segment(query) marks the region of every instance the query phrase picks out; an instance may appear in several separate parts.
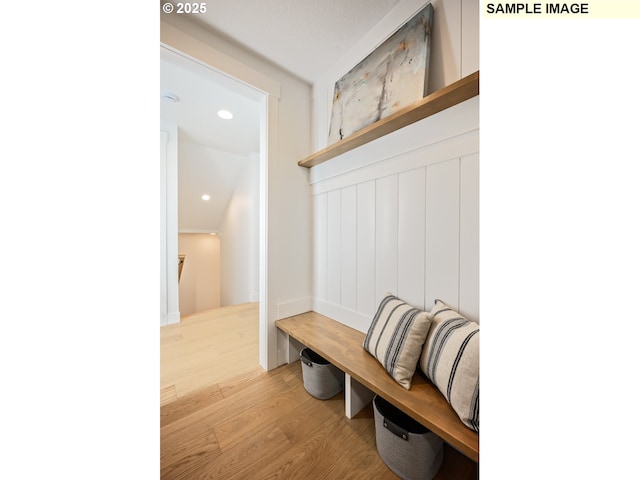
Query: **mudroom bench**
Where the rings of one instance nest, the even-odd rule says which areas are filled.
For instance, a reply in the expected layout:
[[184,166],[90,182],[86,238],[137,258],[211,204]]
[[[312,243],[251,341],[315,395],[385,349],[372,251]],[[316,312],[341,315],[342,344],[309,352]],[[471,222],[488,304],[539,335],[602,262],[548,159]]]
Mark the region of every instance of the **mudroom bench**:
[[309,312],[276,321],[276,327],[288,336],[291,354],[298,350],[298,346],[292,339],[311,349],[329,361],[345,374],[345,415],[351,419],[370,402],[375,394],[379,395],[433,432],[454,448],[475,462],[479,462],[479,435],[464,425],[444,397],[433,384],[417,371],[413,378],[410,390],[404,389],[386,372],[380,363],[362,347],[365,334],[321,314],[314,312]]

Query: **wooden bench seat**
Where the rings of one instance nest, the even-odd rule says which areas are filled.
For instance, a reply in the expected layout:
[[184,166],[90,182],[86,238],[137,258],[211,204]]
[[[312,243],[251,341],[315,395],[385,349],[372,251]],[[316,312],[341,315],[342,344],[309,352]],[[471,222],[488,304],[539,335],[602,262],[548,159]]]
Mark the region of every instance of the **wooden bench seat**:
[[407,390],[395,382],[378,361],[362,347],[365,334],[327,317],[315,312],[309,312],[276,321],[277,328],[322,356],[345,373],[345,393],[346,413],[350,418],[358,412],[352,408],[362,408],[370,401],[374,393],[379,395],[416,420],[433,432],[453,447],[477,463],[479,459],[479,435],[464,425],[438,389],[417,370],[412,381],[411,389]]

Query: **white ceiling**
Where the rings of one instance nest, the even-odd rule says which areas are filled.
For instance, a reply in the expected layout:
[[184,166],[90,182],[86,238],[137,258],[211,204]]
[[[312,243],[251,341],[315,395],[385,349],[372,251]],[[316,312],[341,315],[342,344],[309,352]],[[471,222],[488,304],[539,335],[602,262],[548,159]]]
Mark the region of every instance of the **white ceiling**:
[[[204,66],[165,48],[161,48],[161,69],[160,86],[161,94],[172,93],[180,98],[176,104],[161,99],[161,115],[163,120],[171,121],[178,125],[181,131],[181,140],[241,155],[246,155],[259,150],[259,113],[256,92],[250,99],[250,89]],[[223,109],[230,111],[234,114],[233,120],[224,120],[218,117],[217,112]]]
[[192,15],[195,19],[213,28],[310,83],[314,83],[325,70],[332,65],[402,0],[208,0],[206,14]]
[[[178,227],[180,232],[218,232],[235,186],[250,160],[248,155],[259,152],[259,106],[254,92],[208,68],[161,46],[160,81],[161,122],[177,125],[179,134],[178,180]],[[216,114],[222,108],[234,113],[234,119],[224,121]],[[162,97],[166,94],[176,95],[178,101],[173,103]],[[201,198],[205,193],[211,196],[210,200],[205,201]]]
[[[235,81],[166,49],[161,47],[161,93],[170,92],[178,96],[180,101],[174,104],[161,99],[161,120],[178,125],[181,145],[196,155],[181,155],[179,162],[179,231],[217,231],[240,171],[244,167],[242,158],[259,149],[259,110],[256,93]],[[191,19],[240,44],[311,84],[402,0],[207,0],[205,14],[191,15]],[[216,114],[221,108],[234,112],[235,118],[229,121],[220,120]],[[199,198],[204,192],[212,195],[211,201],[204,202]]]

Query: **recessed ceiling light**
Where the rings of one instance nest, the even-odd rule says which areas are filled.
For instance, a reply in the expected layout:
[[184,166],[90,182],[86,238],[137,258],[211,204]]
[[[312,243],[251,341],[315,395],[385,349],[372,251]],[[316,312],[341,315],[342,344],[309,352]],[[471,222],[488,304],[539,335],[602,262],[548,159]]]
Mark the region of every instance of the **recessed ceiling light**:
[[210,196],[206,194],[202,195],[202,200],[206,200],[204,201],[210,200]]
[[217,113],[220,118],[228,120],[233,118],[233,114],[230,112],[226,110],[221,110]]

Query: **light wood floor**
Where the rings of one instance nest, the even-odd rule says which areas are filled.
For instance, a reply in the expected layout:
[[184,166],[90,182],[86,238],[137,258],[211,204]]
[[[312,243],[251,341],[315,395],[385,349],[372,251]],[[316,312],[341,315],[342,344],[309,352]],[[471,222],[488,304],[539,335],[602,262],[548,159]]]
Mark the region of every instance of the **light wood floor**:
[[[195,315],[183,320],[180,326],[163,327],[161,351],[162,366],[161,447],[160,470],[162,480],[195,479],[397,479],[380,458],[376,450],[373,414],[371,404],[351,421],[344,416],[344,398],[342,393],[329,400],[316,400],[304,390],[300,362],[293,363],[265,373],[258,364],[258,343],[257,304],[248,304]],[[477,479],[477,465],[450,448],[446,448],[443,465],[436,479]]]
[[247,303],[206,311],[182,318],[180,323],[161,327],[160,375],[161,379],[161,406],[207,386],[259,367],[259,303]]

